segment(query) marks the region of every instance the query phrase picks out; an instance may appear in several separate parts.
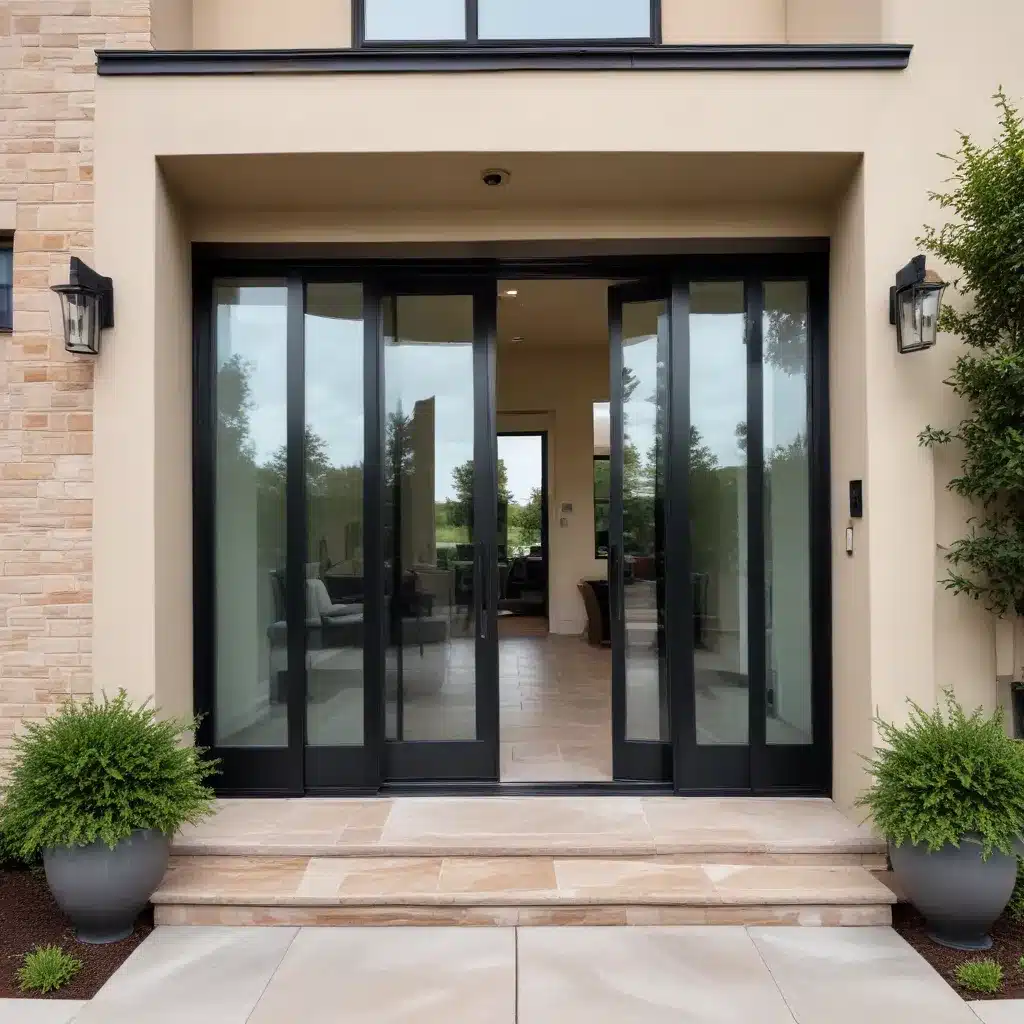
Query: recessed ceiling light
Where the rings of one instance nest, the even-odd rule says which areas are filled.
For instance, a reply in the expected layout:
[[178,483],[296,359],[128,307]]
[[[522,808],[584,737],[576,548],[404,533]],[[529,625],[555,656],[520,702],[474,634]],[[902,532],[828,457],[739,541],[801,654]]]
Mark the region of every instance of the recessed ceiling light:
[[487,168],[481,172],[481,179],[487,187],[495,188],[507,185],[511,175],[508,170],[501,168]]

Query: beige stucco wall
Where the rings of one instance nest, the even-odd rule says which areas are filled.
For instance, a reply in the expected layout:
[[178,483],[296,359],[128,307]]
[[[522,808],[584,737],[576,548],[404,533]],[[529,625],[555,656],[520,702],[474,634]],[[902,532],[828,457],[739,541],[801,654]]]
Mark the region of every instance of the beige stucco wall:
[[[916,444],[924,423],[947,422],[956,414],[942,381],[956,353],[949,338],[931,352],[899,358],[887,316],[887,292],[895,271],[913,254],[922,222],[938,217],[925,195],[947,172],[936,151],[954,146],[956,128],[990,137],[997,123],[989,97],[999,80],[1017,98],[1024,98],[1024,72],[1016,47],[1024,32],[1024,8],[1006,0],[935,0],[924,19],[916,0],[886,0],[882,34],[916,44],[906,72],[738,73],[526,73],[510,75],[292,76],[101,80],[97,97],[97,262],[118,281],[119,320],[98,363],[96,403],[96,668],[108,687],[123,682],[138,694],[165,686],[190,693],[187,658],[180,658],[180,674],[156,666],[156,652],[186,647],[187,587],[162,545],[188,559],[183,529],[166,530],[186,509],[180,500],[161,521],[156,511],[155,451],[170,436],[157,420],[188,430],[180,376],[159,374],[156,347],[174,347],[169,364],[179,367],[189,341],[182,274],[184,241],[166,210],[159,233],[179,273],[158,275],[158,158],[194,154],[244,155],[262,153],[474,153],[485,167],[499,154],[513,166],[518,153],[649,153],[803,153],[809,169],[820,154],[863,154],[859,169],[836,190],[827,220],[835,248],[832,278],[835,780],[837,796],[848,805],[860,784],[859,754],[872,742],[871,713],[900,718],[907,695],[929,705],[946,681],[970,702],[997,700],[990,626],[976,610],[949,602],[936,585],[942,545],[961,528],[964,513],[943,490],[952,468]],[[322,238],[431,237],[441,239],[607,236],[608,223],[624,233],[632,216],[652,234],[705,233],[693,209],[643,210],[644,181],[619,209],[573,209],[571,197],[543,209],[494,208],[479,217],[463,205],[446,221],[441,210],[380,216],[380,211],[307,212],[281,200],[289,212],[260,215],[242,209],[215,218],[180,209],[189,234],[279,238],[305,233]],[[843,550],[847,480],[864,478],[868,506],[851,559]],[[915,110],[915,138],[892,130],[891,110]],[[157,328],[170,312],[177,309],[174,326]],[[737,231],[750,219],[733,214]]]
[[150,0],[150,29],[152,48],[162,50],[185,50],[193,47],[193,0]]
[[786,0],[720,0],[711,4],[705,0],[662,0],[662,39],[667,43],[786,43]]
[[[786,17],[786,41],[792,43],[825,43],[882,42],[883,10],[885,0],[787,0]],[[914,37],[905,37],[894,41],[913,41]]]
[[192,19],[194,47],[200,49],[344,48],[351,45],[352,14],[349,0],[194,0]]

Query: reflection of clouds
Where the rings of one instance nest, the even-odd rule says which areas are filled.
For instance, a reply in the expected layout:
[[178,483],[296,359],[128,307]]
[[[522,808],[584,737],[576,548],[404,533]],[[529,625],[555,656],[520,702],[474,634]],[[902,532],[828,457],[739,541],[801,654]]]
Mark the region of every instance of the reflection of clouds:
[[306,417],[310,429],[324,441],[327,455],[331,465],[338,468],[362,464],[364,443],[363,372],[363,321],[318,317],[306,315]]
[[255,297],[264,298],[268,304],[217,305],[217,363],[219,371],[233,356],[239,356],[245,361],[248,372],[249,398],[249,432],[257,465],[265,463],[287,442],[286,356],[286,289],[261,288],[243,291],[243,296],[251,302]]
[[736,427],[747,420],[746,400],[747,350],[744,342],[745,316],[741,313],[731,314],[693,314],[690,318],[690,384],[691,422],[699,430],[703,442],[717,457],[720,467],[745,465],[745,456],[737,444]]
[[623,366],[632,372],[639,384],[624,407],[624,428],[627,443],[634,445],[643,461],[647,456],[657,437],[657,409],[656,400],[658,377],[658,338],[652,335],[641,339],[632,339],[623,349]]
[[401,407],[403,414],[412,417],[417,401],[434,399],[435,500],[443,501],[454,497],[453,469],[474,458],[473,349],[472,343],[405,344],[389,345],[385,351],[386,408],[389,414]]

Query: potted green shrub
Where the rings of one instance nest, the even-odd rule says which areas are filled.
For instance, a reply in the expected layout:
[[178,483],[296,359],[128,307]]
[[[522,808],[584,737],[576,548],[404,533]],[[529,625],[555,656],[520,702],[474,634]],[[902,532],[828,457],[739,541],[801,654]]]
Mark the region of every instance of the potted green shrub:
[[203,751],[180,742],[195,722],[159,719],[151,707],[133,707],[123,690],[115,699],[65,704],[59,713],[42,722],[30,724],[14,744],[14,759],[0,814],[0,831],[15,854],[28,862],[41,853],[47,881],[57,903],[74,924],[79,940],[91,943],[115,942],[131,934],[135,919],[160,882],[167,867],[171,836],[186,822],[196,823],[211,812],[213,793],[204,781],[217,770],[215,763],[205,759]]
[[934,940],[957,949],[984,949],[992,946],[987,931],[1006,907],[1014,888],[1017,867],[1016,852],[1024,830],[1024,745],[1007,736],[1002,709],[987,717],[980,709],[968,716],[949,691],[944,694],[945,714],[938,708],[930,712],[913,703],[905,727],[877,720],[883,745],[868,762],[874,785],[858,801],[869,809],[875,824],[889,844],[890,859],[896,880],[930,925]]

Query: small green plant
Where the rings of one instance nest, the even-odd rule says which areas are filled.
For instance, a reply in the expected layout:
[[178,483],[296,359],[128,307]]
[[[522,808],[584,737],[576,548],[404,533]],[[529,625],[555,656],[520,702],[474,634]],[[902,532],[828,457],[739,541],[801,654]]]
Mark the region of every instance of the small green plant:
[[1024,970],[1024,956],[1021,956],[1018,961],[1018,967],[1019,969]]
[[195,823],[211,812],[213,793],[204,781],[217,770],[216,763],[205,759],[204,751],[178,742],[196,724],[190,721],[160,720],[150,706],[133,707],[123,691],[114,699],[65,704],[60,713],[40,723],[31,723],[14,743],[14,760],[4,802],[0,807],[0,829],[10,852],[28,862],[48,847],[87,845],[99,840],[111,848],[138,829],[153,829],[171,835],[185,822]]
[[898,847],[906,843],[925,846],[932,852],[948,845],[958,846],[966,836],[981,844],[986,860],[995,849],[1010,856],[1024,829],[1024,745],[1006,736],[1001,708],[986,717],[980,708],[968,716],[949,690],[944,693],[945,715],[939,707],[930,712],[911,701],[908,722],[902,727],[876,719],[883,746],[867,762],[875,782],[858,801],[870,810],[875,823],[886,839]]
[[961,987],[970,991],[986,993],[995,993],[999,991],[1002,985],[1003,971],[999,963],[990,959],[983,959],[960,964],[955,971],[956,980]]
[[17,971],[20,991],[37,991],[44,994],[60,989],[74,979],[83,966],[82,962],[65,952],[59,946],[38,946],[31,952],[24,955],[22,967]]

